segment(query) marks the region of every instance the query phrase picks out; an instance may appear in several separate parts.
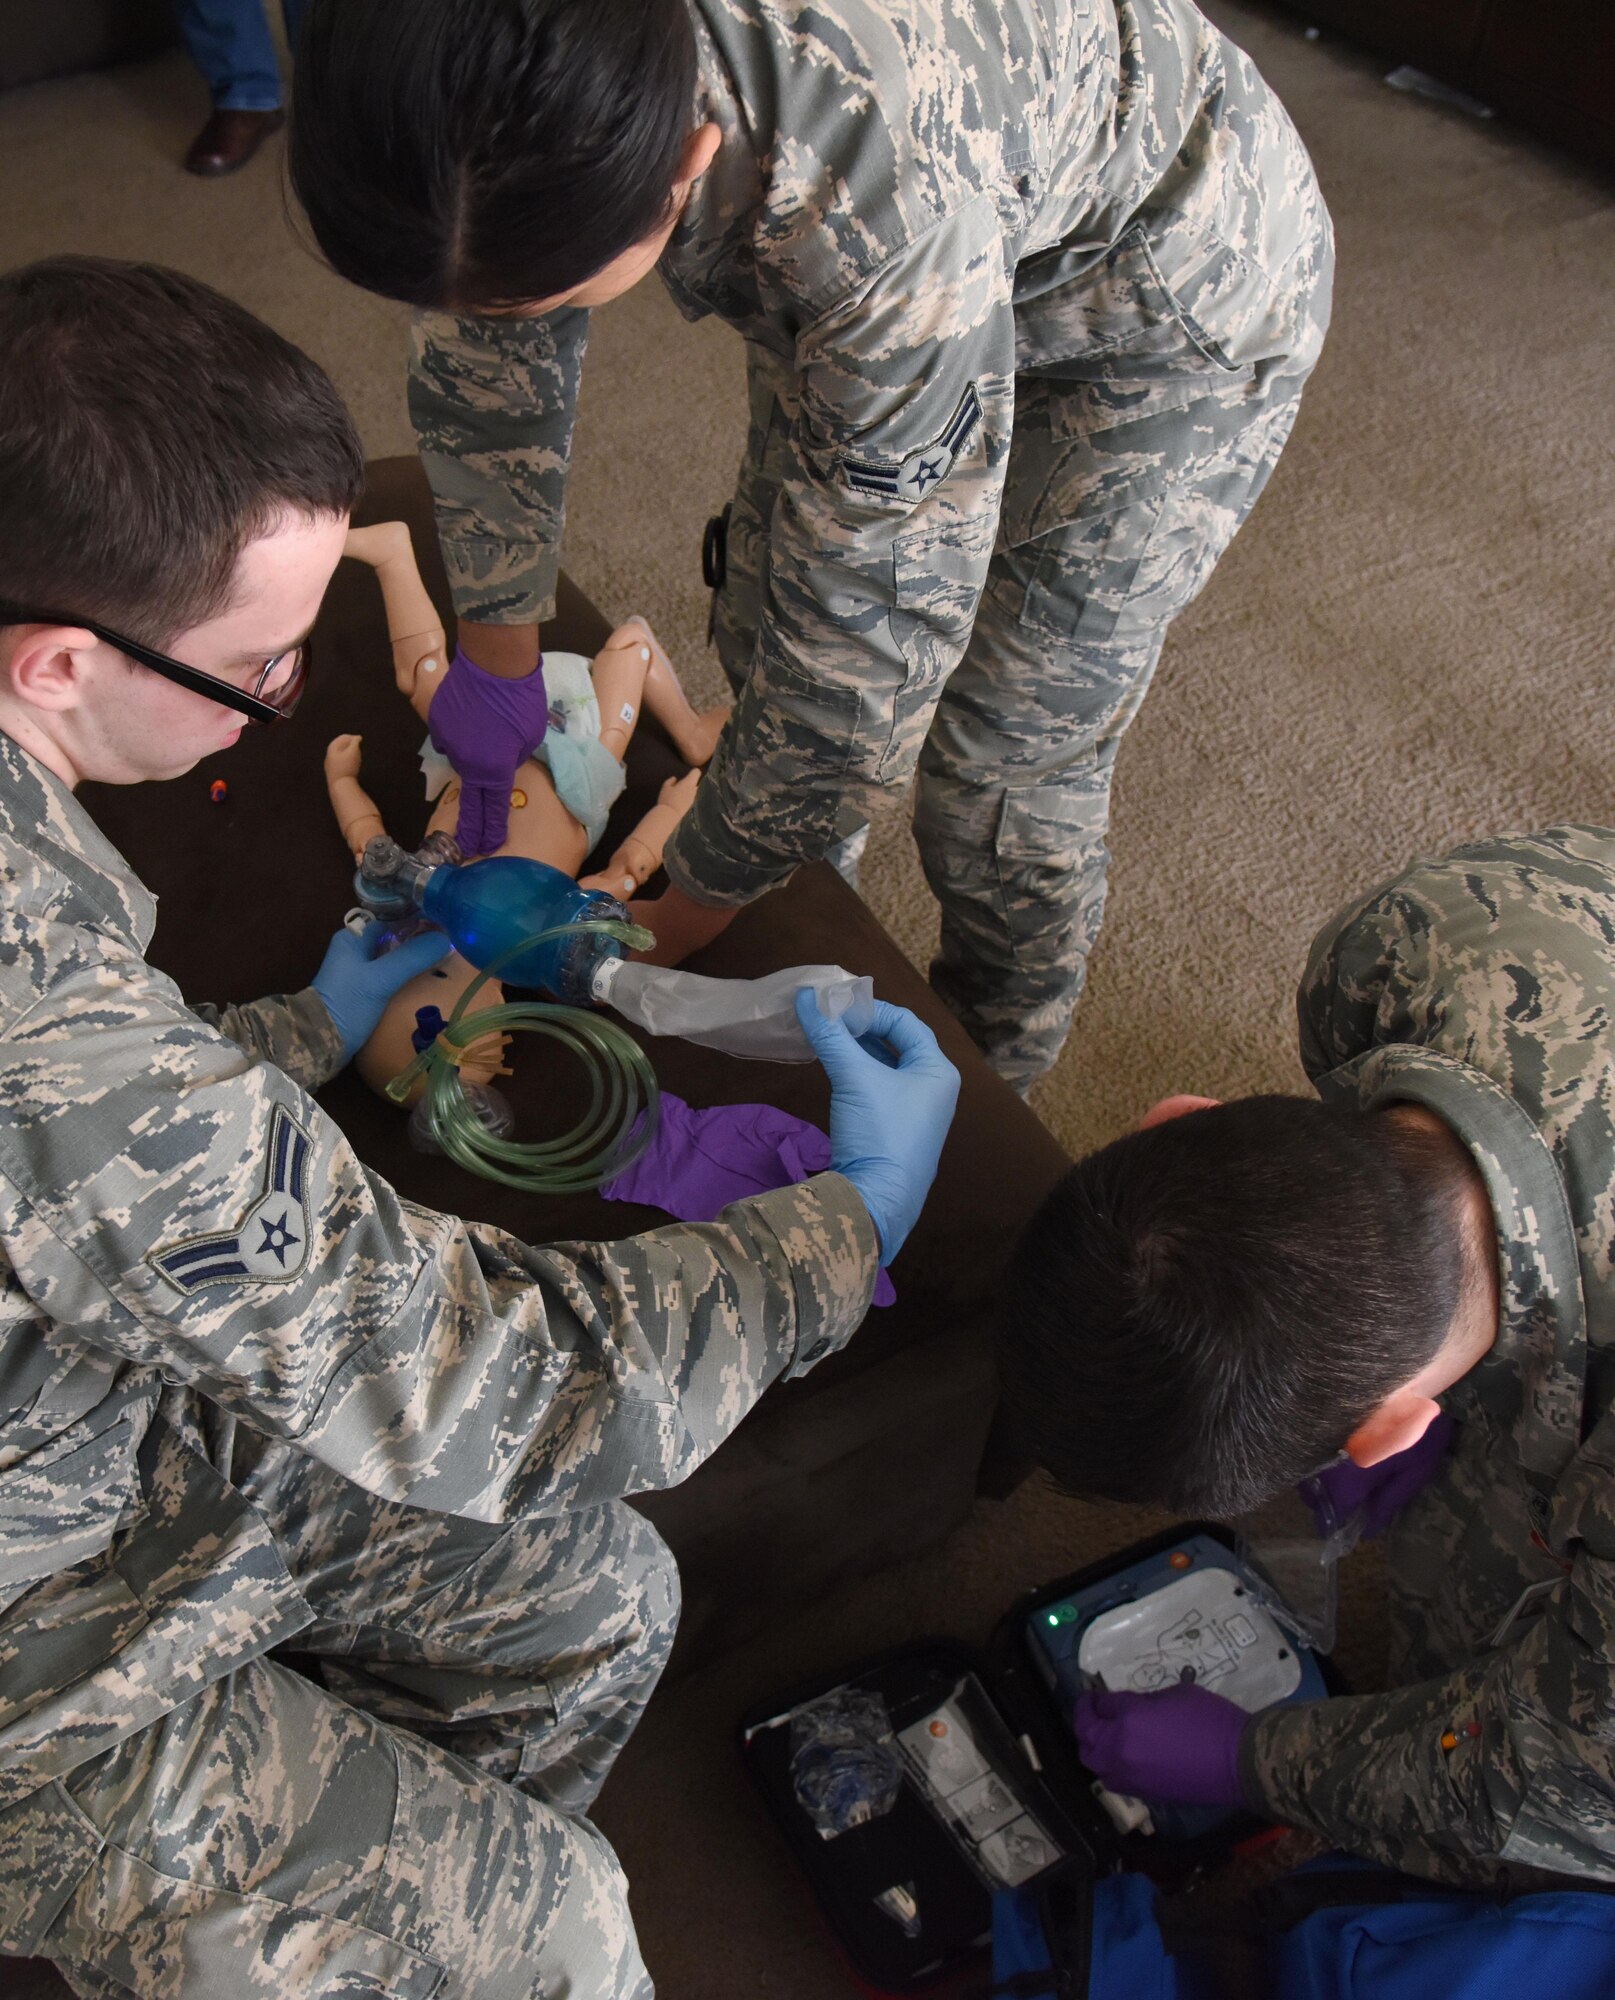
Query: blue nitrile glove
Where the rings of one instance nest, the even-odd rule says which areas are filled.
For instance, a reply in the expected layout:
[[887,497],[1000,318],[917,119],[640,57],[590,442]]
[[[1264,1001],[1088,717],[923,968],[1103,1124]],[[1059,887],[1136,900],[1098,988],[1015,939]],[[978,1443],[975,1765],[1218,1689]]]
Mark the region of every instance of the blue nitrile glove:
[[336,931],[311,985],[325,1005],[342,1040],[344,1062],[350,1060],[373,1034],[390,1000],[410,980],[439,962],[452,948],[450,938],[436,930],[419,933],[392,950],[376,955],[387,926],[375,921],[359,936],[344,928]]
[[961,1079],[930,1030],[914,1013],[876,999],[872,1028],[861,1041],[885,1045],[882,1054],[870,1053],[841,1021],[825,1018],[810,987],[800,989],[795,1003],[798,1020],[831,1082],[830,1129],[831,1167],[851,1181],[866,1204],[880,1239],[882,1264],[891,1264],[917,1219],[933,1181],[957,1101]]
[[1458,1425],[1442,1410],[1412,1446],[1364,1469],[1345,1458],[1300,1482],[1297,1491],[1317,1520],[1319,1534],[1326,1537],[1343,1528],[1354,1515],[1359,1516],[1361,1538],[1372,1539],[1384,1531],[1394,1517],[1435,1475],[1451,1446]]
[[1152,1802],[1224,1807],[1247,1806],[1239,1771],[1240,1740],[1252,1717],[1241,1706],[1200,1685],[1188,1683],[1153,1693],[1114,1692],[1098,1688],[1081,1694],[1074,1705],[1073,1723],[1083,1763],[1111,1792]]
[[427,716],[431,741],[460,777],[462,786],[455,837],[467,859],[495,851],[506,839],[515,770],[544,738],[547,729],[548,701],[542,658],[532,672],[522,678],[506,678],[486,672],[457,647],[445,678],[433,695]]

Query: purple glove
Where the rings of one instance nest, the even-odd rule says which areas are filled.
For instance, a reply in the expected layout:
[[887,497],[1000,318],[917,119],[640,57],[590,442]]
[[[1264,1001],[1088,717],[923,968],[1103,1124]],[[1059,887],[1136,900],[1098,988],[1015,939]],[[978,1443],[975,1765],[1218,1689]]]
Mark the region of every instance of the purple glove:
[[[658,1207],[685,1221],[712,1221],[733,1201],[806,1180],[830,1167],[830,1140],[817,1126],[768,1105],[730,1105],[698,1110],[673,1093],[663,1091],[657,1136],[645,1155],[600,1187],[601,1197]],[[896,1293],[887,1271],[878,1273],[872,1304],[880,1307],[895,1304]]]
[[516,680],[484,672],[459,647],[429,706],[428,727],[432,743],[450,761],[462,784],[455,840],[468,858],[493,852],[507,836],[511,792],[517,767],[545,737],[549,711],[542,659],[531,674]]
[[1155,1802],[1224,1807],[1248,1806],[1239,1775],[1239,1752],[1242,1735],[1251,1718],[1241,1706],[1196,1684],[1183,1684],[1160,1692],[1140,1694],[1094,1690],[1078,1696],[1072,1717],[1083,1763],[1111,1792]]
[[1329,1536],[1355,1514],[1360,1514],[1362,1538],[1371,1539],[1383,1532],[1397,1513],[1433,1478],[1450,1447],[1458,1425],[1442,1410],[1414,1445],[1372,1466],[1362,1469],[1346,1458],[1301,1481],[1297,1491],[1316,1519],[1320,1536]]

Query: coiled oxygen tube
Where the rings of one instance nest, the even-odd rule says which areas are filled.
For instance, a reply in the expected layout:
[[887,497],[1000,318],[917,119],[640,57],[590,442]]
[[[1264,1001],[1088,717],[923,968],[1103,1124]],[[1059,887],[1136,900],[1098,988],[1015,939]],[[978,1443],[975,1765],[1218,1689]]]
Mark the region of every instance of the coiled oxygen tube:
[[[489,964],[463,993],[439,1036],[387,1085],[386,1095],[402,1105],[419,1077],[425,1077],[424,1107],[431,1134],[446,1155],[471,1172],[513,1188],[540,1193],[589,1192],[639,1158],[654,1140],[659,1125],[660,1092],[653,1068],[641,1047],[614,1021],[571,1006],[541,1001],[513,1002],[469,1015],[472,997],[507,964],[549,942],[591,931],[633,950],[654,944],[653,935],[627,921],[609,919],[568,923],[525,937]],[[525,1142],[498,1137],[486,1128],[465,1096],[458,1064],[472,1043],[504,1031],[544,1033],[578,1056],[592,1087],[588,1110],[571,1130],[551,1142]],[[643,1110],[641,1130],[632,1131]]]

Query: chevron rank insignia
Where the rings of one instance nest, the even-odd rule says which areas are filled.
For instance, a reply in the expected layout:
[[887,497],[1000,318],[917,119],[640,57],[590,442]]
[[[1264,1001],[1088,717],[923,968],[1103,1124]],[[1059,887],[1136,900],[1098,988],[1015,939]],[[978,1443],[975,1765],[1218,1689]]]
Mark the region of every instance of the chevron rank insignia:
[[307,1261],[311,1234],[307,1171],[311,1144],[308,1133],[282,1105],[273,1107],[264,1174],[264,1190],[235,1230],[194,1237],[148,1256],[149,1263],[183,1295],[190,1296],[206,1286],[225,1283],[282,1282],[298,1276]]
[[948,425],[936,440],[896,464],[846,457],[839,464],[847,485],[856,493],[909,502],[920,500],[947,477],[960,453],[972,439],[981,418],[981,403],[975,382],[968,385]]

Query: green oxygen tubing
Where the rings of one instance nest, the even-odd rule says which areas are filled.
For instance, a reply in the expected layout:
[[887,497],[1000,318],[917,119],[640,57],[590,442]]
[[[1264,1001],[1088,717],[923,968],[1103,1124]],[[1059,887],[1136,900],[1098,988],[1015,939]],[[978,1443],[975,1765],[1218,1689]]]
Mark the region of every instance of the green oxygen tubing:
[[[440,1033],[386,1087],[389,1099],[406,1103],[417,1079],[425,1076],[424,1108],[428,1131],[445,1154],[467,1170],[507,1186],[540,1194],[590,1191],[637,1160],[653,1142],[660,1124],[660,1090],[646,1052],[613,1020],[572,1006],[535,1000],[509,1003],[468,1016],[475,993],[505,965],[543,945],[591,933],[630,949],[647,949],[655,943],[653,934],[623,919],[579,920],[528,935],[489,963],[465,990]],[[498,1031],[545,1034],[579,1059],[591,1085],[590,1105],[573,1129],[550,1141],[522,1142],[490,1133],[467,1099],[458,1066],[470,1045]]]

